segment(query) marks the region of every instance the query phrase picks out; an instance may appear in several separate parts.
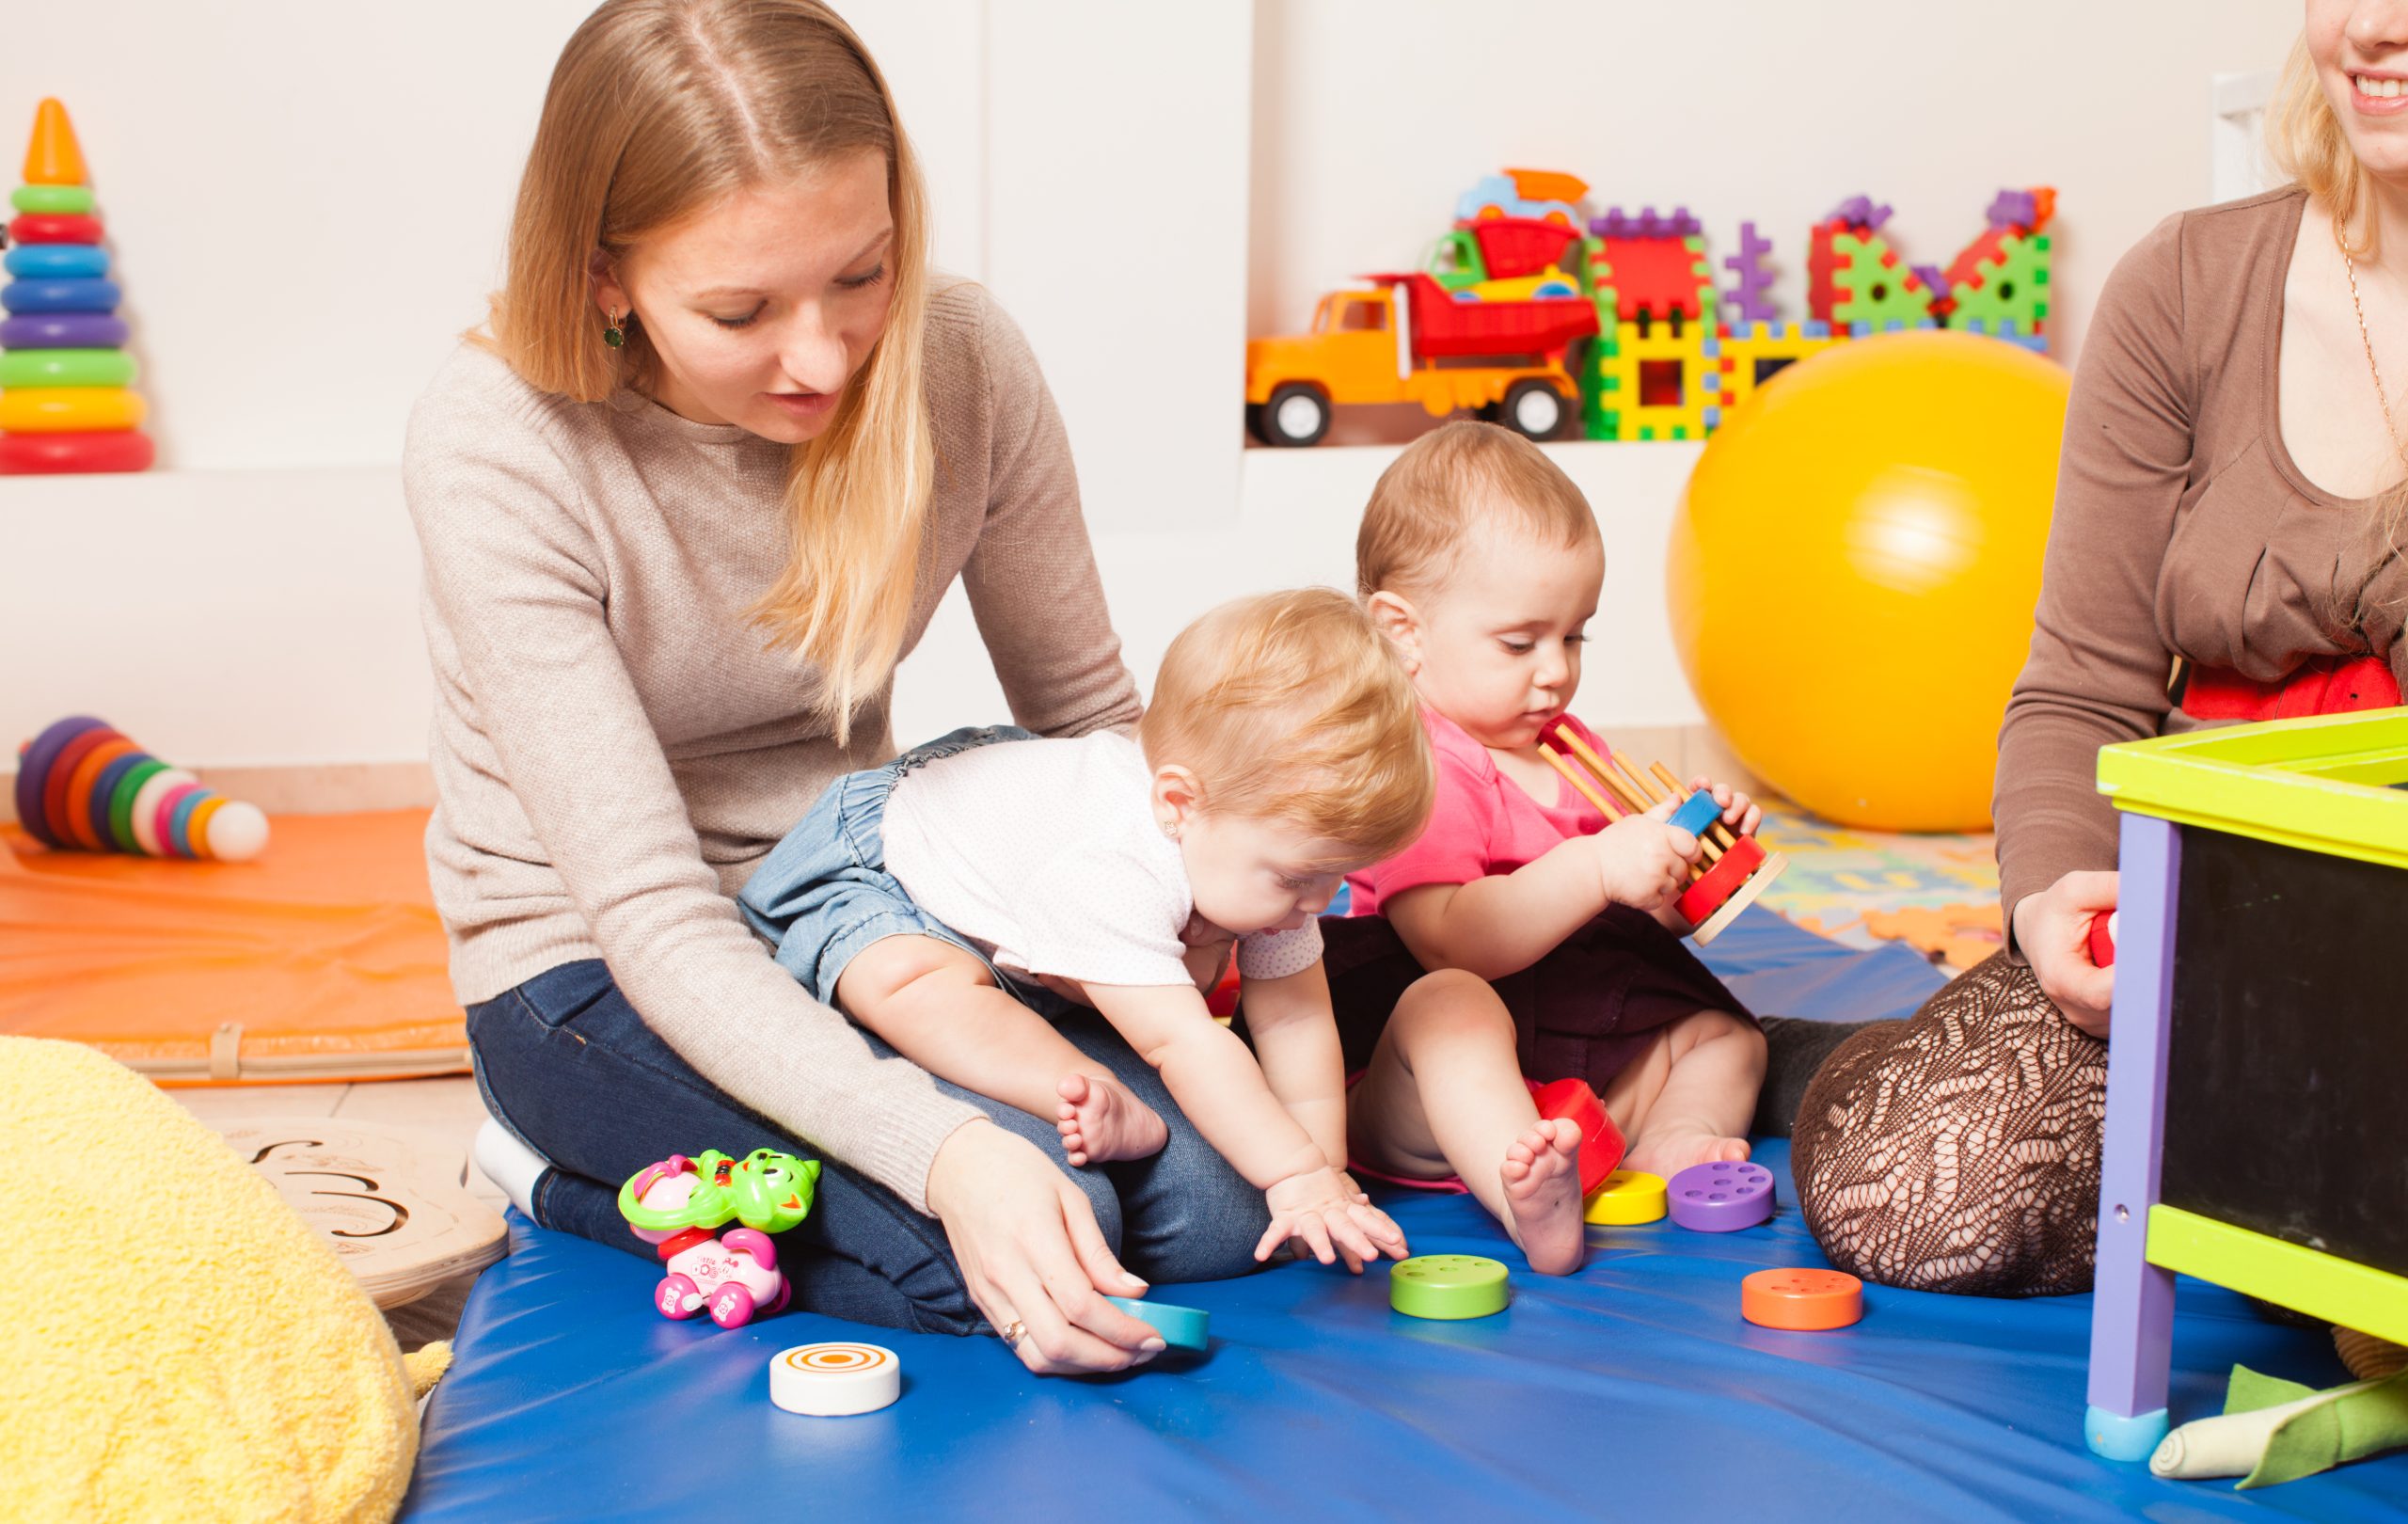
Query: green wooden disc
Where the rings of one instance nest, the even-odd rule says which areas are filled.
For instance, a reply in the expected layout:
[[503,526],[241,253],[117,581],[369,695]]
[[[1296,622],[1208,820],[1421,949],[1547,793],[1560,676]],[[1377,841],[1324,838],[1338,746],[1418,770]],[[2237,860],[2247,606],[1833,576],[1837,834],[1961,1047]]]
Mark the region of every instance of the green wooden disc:
[[91,213],[95,204],[93,192],[87,186],[40,185],[27,184],[17,187],[11,194],[11,205],[19,212],[40,214],[82,214]]
[[168,765],[152,757],[132,768],[120,778],[111,798],[109,815],[110,835],[119,850],[136,854],[140,849],[131,825],[131,816],[135,798],[145,784],[157,773],[167,770]]
[[135,357],[117,349],[21,349],[0,353],[0,389],[65,387],[73,388],[128,387],[135,383],[138,369]]
[[1390,1306],[1399,1312],[1424,1319],[1455,1320],[1482,1317],[1504,1310],[1509,1299],[1506,1265],[1491,1258],[1446,1254],[1417,1257],[1399,1262],[1390,1270]]

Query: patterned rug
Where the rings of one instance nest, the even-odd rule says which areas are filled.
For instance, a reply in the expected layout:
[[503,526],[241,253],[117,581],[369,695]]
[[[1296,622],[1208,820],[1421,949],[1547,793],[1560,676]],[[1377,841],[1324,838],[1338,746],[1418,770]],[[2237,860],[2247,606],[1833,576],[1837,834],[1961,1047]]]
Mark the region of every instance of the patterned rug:
[[1851,945],[1868,947],[1883,941],[1903,941],[1949,972],[1961,972],[1997,950],[2002,942],[1998,885],[1991,833],[1907,834],[1857,830],[1820,819],[1784,800],[1768,800],[1759,834],[1765,844],[1790,858],[1785,871],[1760,901],[1805,929]]

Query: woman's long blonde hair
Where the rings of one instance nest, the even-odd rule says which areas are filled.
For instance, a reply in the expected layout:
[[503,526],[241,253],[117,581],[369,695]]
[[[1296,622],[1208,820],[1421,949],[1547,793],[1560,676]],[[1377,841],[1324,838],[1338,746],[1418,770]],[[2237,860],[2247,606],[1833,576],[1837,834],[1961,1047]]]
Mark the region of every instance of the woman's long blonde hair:
[[[2331,211],[2335,240],[2351,258],[2363,262],[2374,259],[2378,249],[2377,217],[2360,214],[2369,211],[2371,175],[2356,155],[2321,85],[2304,33],[2289,55],[2264,118],[2265,142],[2274,167]],[[2353,591],[2345,577],[2335,590],[2342,604],[2334,614],[2353,627],[2362,623],[2372,582],[2392,558],[2402,555],[2402,531],[2408,529],[2408,479],[2379,493],[2370,519],[2366,583]]]
[[792,546],[784,572],[750,611],[772,646],[792,649],[820,670],[813,706],[846,744],[855,709],[889,678],[911,612],[933,471],[933,446],[921,376],[928,277],[927,193],[882,74],[855,33],[820,0],[607,0],[573,34],[554,71],[513,217],[505,285],[491,298],[488,342],[532,387],[581,402],[601,402],[622,384],[648,392],[659,377],[659,359],[631,313],[623,348],[606,346],[591,287],[594,253],[616,264],[639,243],[737,190],[790,179],[836,155],[873,150],[886,157],[895,233],[888,259],[894,286],[883,333],[822,435],[792,451],[784,489]]
[[2264,113],[2265,146],[2275,167],[2331,211],[2337,239],[2353,257],[2363,260],[2374,256],[2377,231],[2371,217],[2363,230],[2364,246],[2352,243],[2360,213],[2367,207],[2368,173],[2357,157],[2324,91],[2304,34],[2293,44]]

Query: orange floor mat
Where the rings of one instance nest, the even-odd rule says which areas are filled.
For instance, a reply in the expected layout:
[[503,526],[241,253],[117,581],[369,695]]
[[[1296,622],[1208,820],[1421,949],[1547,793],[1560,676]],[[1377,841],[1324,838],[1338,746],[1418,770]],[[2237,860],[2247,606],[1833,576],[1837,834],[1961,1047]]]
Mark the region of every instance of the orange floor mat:
[[125,855],[49,850],[14,825],[0,833],[0,1032],[85,1041],[163,1084],[327,1082],[460,1072],[469,1066],[463,1014],[448,985],[446,944],[428,890],[422,846],[424,809],[333,816],[278,816],[267,851],[249,864],[161,861]]

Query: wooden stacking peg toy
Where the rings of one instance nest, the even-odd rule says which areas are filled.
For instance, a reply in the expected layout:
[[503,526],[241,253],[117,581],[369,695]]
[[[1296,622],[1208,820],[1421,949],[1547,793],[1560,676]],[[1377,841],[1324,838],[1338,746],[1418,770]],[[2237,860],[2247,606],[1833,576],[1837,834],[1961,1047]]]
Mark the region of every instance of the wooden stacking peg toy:
[[124,294],[113,274],[83,156],[64,105],[50,98],[40,102],[5,238],[0,266],[9,279],[0,289],[0,475],[139,471],[153,464],[154,443],[142,429],[146,402],[133,388],[139,375],[135,359],[125,348],[129,327],[116,313]]
[[[1681,801],[1668,822],[1696,835],[1705,863],[1689,866],[1690,883],[1677,902],[1678,912],[1696,929],[1691,935],[1700,945],[1709,944],[1787,867],[1787,858],[1766,849],[1754,835],[1735,835],[1719,820],[1720,809],[1707,790],[1698,790]],[[1539,744],[1540,754],[1611,823],[1680,796],[1684,786],[1659,762],[1642,771],[1629,765],[1618,753],[1603,757],[1570,726],[1559,722]]]
[[13,796],[19,821],[27,832],[51,849],[122,852],[166,858],[245,861],[259,855],[269,839],[268,818],[254,805],[228,800],[202,786],[193,774],[147,754],[132,740],[95,717],[76,716],[57,721],[20,749]]

